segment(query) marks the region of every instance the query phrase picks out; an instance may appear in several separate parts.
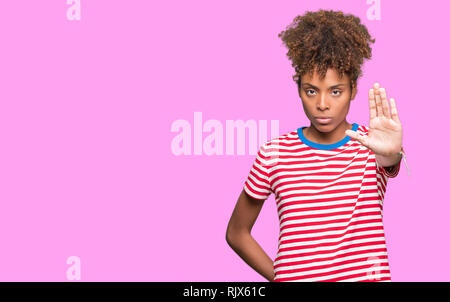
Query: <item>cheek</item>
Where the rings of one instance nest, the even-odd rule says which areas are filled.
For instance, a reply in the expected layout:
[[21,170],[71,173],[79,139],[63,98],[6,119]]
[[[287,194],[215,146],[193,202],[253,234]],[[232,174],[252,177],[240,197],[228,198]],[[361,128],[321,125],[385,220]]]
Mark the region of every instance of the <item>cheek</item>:
[[349,111],[350,107],[350,101],[348,100],[344,101],[339,107],[340,107],[339,110],[342,114],[342,115],[346,115]]
[[305,115],[309,118],[311,116],[310,112],[312,112],[314,110],[313,105],[312,103],[302,102],[303,112],[304,110]]
[[309,110],[311,106],[311,103],[310,103],[303,101],[302,100],[302,105],[305,110]]

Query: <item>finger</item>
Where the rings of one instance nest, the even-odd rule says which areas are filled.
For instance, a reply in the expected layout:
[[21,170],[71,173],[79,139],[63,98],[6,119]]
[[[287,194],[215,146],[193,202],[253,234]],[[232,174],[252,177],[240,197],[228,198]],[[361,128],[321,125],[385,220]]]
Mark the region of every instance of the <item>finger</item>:
[[367,147],[367,138],[366,136],[362,136],[356,132],[352,130],[346,130],[345,133],[347,135],[353,139],[359,142],[363,145]]
[[379,91],[379,87],[380,87],[378,83],[375,83],[375,96],[377,112],[377,116],[380,117],[384,115],[383,112]]
[[372,119],[376,117],[377,116],[376,101],[375,103],[374,89],[372,88],[370,89],[369,90],[369,103],[370,119]]
[[389,110],[389,106],[388,102],[385,88],[381,88],[379,89],[380,93],[381,101],[383,110],[383,114],[385,117],[390,119],[391,117]]
[[390,98],[391,112],[392,119],[397,122],[400,122],[398,114],[398,112],[395,101],[393,98]]

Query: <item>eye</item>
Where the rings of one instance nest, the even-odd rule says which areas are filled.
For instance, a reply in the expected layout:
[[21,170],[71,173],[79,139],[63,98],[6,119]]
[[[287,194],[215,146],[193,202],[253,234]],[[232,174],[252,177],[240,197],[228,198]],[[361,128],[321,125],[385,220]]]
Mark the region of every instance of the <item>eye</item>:
[[309,95],[308,92],[309,91],[315,91],[311,89],[307,89],[305,90],[307,95]]
[[[342,94],[343,93],[339,90],[335,90],[331,91],[334,93],[336,92],[339,94],[333,94],[334,96],[338,96]],[[306,89],[305,91],[308,96],[312,95],[311,94],[307,92],[311,91],[315,92],[315,90],[311,89]]]

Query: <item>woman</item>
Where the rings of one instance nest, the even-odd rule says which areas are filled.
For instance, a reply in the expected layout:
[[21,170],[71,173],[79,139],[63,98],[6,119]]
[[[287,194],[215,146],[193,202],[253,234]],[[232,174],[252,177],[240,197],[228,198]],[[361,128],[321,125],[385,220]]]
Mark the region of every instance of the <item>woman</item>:
[[[231,248],[251,267],[269,281],[391,281],[382,217],[382,206],[388,178],[398,176],[403,151],[402,144],[403,133],[394,99],[387,100],[386,90],[377,83],[369,91],[369,106],[370,118],[369,127],[347,122],[346,118],[352,101],[357,94],[357,81],[361,74],[360,68],[364,58],[371,59],[370,42],[375,43],[358,17],[333,11],[320,10],[296,17],[292,26],[279,35],[289,50],[287,54],[296,72],[293,78],[297,83],[304,111],[311,123],[309,127],[302,127],[271,140],[261,146],[227,226],[226,239]],[[280,223],[280,231],[278,253],[273,262],[251,235],[251,231],[265,200],[274,192]]]

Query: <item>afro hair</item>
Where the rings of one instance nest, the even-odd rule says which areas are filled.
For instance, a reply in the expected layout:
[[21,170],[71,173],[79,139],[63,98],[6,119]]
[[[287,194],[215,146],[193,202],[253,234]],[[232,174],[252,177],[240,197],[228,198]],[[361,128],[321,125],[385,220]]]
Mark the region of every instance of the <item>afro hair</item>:
[[325,10],[322,9],[316,12],[307,11],[305,14],[295,17],[293,22],[285,30],[278,34],[288,49],[287,56],[291,61],[296,72],[292,79],[298,84],[299,88],[302,76],[308,73],[312,76],[315,69],[319,75],[320,79],[324,78],[329,68],[336,69],[341,78],[345,72],[349,77],[351,84],[351,88],[356,86],[358,78],[362,75],[361,67],[364,58],[370,59],[372,55],[372,50],[369,44],[376,42],[370,35],[365,25],[361,24],[360,18],[350,14],[345,14],[341,11]]

